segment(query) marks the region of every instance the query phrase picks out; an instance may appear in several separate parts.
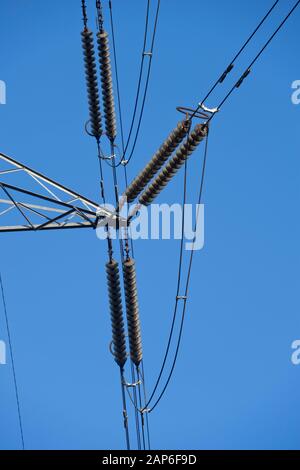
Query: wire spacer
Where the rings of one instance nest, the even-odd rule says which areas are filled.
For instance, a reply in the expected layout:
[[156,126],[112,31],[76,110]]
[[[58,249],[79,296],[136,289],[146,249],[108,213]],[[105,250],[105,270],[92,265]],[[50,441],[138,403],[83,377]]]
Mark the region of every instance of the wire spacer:
[[215,114],[215,113],[219,112],[219,110],[216,106],[216,108],[209,108],[205,106],[203,102],[200,102],[198,106],[204,111],[211,114]]
[[142,385],[142,381],[141,380],[137,380],[139,381],[133,383],[129,383],[125,380],[121,383],[124,383],[122,384],[128,388],[134,388],[140,385]]
[[176,300],[187,300],[187,296],[176,296]]
[[147,56],[152,57],[153,55],[154,54],[150,51],[148,52],[143,52],[143,56]]

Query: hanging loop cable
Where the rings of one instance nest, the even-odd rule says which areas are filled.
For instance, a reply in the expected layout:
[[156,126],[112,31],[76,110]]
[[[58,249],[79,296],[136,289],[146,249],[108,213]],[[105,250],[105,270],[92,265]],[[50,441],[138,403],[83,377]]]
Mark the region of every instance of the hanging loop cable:
[[128,424],[128,417],[126,399],[125,390],[125,386],[123,385],[124,379],[124,371],[121,367],[120,370],[120,374],[121,390],[122,394],[123,412],[123,423],[125,431],[127,450],[130,450],[130,438]]
[[[126,159],[125,158],[130,141],[133,130],[139,102],[141,86],[142,84],[142,79],[144,67],[144,60],[145,56],[142,52],[142,56],[140,66],[140,70],[138,80],[137,90],[136,95],[134,107],[133,114],[129,131],[129,134],[126,142],[122,160]],[[143,43],[143,51],[144,53],[146,47],[147,41],[149,21],[150,4],[150,0],[147,0],[145,27]],[[111,0],[110,3],[112,3]]]
[[153,398],[160,383],[162,375],[164,371],[166,363],[168,358],[174,331],[178,308],[179,294],[181,286],[182,271],[183,259],[184,231],[185,223],[185,211],[184,209],[186,204],[187,194],[187,160],[185,163],[183,185],[183,199],[182,203],[183,207],[183,212],[181,226],[181,236],[179,258],[178,267],[176,295],[174,308],[171,327],[168,340],[166,349],[163,361],[159,374],[152,392],[148,401],[146,401],[146,407],[150,404]]
[[112,35],[113,53],[115,71],[115,75],[117,91],[118,107],[120,126],[121,135],[122,149],[123,155],[124,153],[125,144],[124,141],[124,135],[123,120],[122,111],[121,96],[119,80],[118,66],[117,59],[116,45],[115,34],[114,26],[113,13],[112,3],[111,0],[109,1],[110,19],[110,23]]
[[[150,409],[149,413],[153,412],[163,397],[167,389],[173,375],[177,361],[178,356],[182,338],[184,323],[186,315],[186,310],[190,283],[192,270],[192,266],[195,252],[194,247],[195,241],[193,244],[190,256],[187,275],[184,292],[184,301],[178,338],[174,357],[170,371],[168,377],[164,386],[160,394],[154,404]],[[199,219],[199,209],[202,199],[204,184],[205,177],[207,164],[208,150],[208,142],[209,132],[207,135],[205,147],[204,156],[200,181],[199,192],[197,204],[198,209],[197,210],[195,225],[195,234],[198,225]],[[152,392],[151,396],[146,405],[147,409],[151,400],[154,396]],[[177,289],[177,296],[179,291],[178,287],[180,284],[180,280],[179,278]],[[178,299],[176,299],[175,313],[176,312]]]
[[[120,126],[122,147],[123,155],[124,155],[125,146],[122,113],[121,99],[120,90],[117,59],[116,44],[114,29],[112,1],[109,1],[110,15],[110,20],[112,36],[113,54],[115,69],[115,74],[117,90],[118,105]],[[141,448],[141,441],[139,421],[139,414],[137,408],[137,398],[136,387],[134,387],[133,392],[133,403],[135,410],[136,426],[137,436],[137,440],[139,448]],[[133,364],[131,364],[132,380],[133,383],[137,383],[138,387],[142,386],[144,399],[144,404],[146,404],[147,398],[146,394],[146,390],[144,377],[141,384],[139,382],[135,382],[134,377],[134,369]],[[128,260],[130,256],[130,248],[128,239],[129,227],[125,232],[125,259]],[[127,169],[126,167],[127,161],[122,158],[120,162],[123,167],[125,179],[125,187],[128,187]],[[148,447],[150,451],[150,435],[148,414],[146,414],[146,428]],[[134,259],[133,241],[131,237],[131,250],[132,256]],[[145,441],[144,436],[143,438],[143,444]],[[141,363],[143,369],[143,360]],[[143,427],[143,421],[142,424]]]
[[4,288],[1,272],[0,273],[0,283],[2,299],[3,306],[6,326],[7,333],[9,346],[10,355],[11,359],[13,376],[15,393],[17,405],[18,418],[19,424],[20,434],[21,438],[22,450],[25,450],[25,446],[23,426],[22,420],[20,400],[16,371],[14,358],[14,354],[9,322],[8,318],[8,314],[6,301],[5,297]]
[[[135,136],[130,154],[127,158],[127,166],[132,159],[135,150],[138,139],[141,126],[144,113],[147,96],[149,85],[152,66],[154,48],[157,29],[161,0],[158,0],[155,18],[154,28],[153,32],[150,52],[146,54],[149,56],[149,61],[144,93],[141,106],[140,114],[138,122]],[[127,157],[125,154],[123,158]],[[145,56],[143,54],[143,59]],[[125,152],[126,155],[126,149]]]

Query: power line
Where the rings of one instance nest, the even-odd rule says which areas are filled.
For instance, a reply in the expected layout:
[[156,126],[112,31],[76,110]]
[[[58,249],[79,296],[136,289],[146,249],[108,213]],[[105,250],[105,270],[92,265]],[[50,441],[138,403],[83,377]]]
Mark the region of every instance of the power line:
[[[186,284],[184,297],[183,298],[184,303],[177,345],[175,352],[174,358],[170,372],[164,387],[158,398],[150,410],[151,413],[156,408],[163,397],[166,391],[172,377],[176,364],[177,360],[182,337],[184,322],[186,313],[186,309],[188,297],[188,293],[191,276],[194,254],[194,250],[192,247],[189,264]],[[299,4],[300,0],[299,0],[290,11],[254,59],[244,73],[241,78],[225,97],[218,107],[220,109],[235,89],[241,85],[243,80],[250,72],[251,67],[253,66],[292,14]],[[148,406],[156,391],[164,369],[171,341],[176,317],[178,302],[176,297],[175,308],[173,318],[172,326],[166,353],[160,373],[153,392],[152,393],[147,405]],[[199,206],[201,203],[205,173],[207,159],[208,143],[208,136],[207,136],[203,166],[198,202]],[[258,27],[237,55],[234,60],[239,56],[259,28],[275,7],[278,2],[277,1],[269,11]],[[219,80],[211,90],[206,98],[201,102],[204,102],[219,82]],[[198,213],[197,215],[196,226],[198,222]],[[195,112],[199,111],[200,105]],[[208,120],[210,121],[214,115]]]
[[119,77],[117,59],[116,44],[114,28],[113,11],[112,0],[109,0],[110,20],[111,29],[112,33],[113,53],[115,70],[116,84],[117,88],[118,108],[119,114],[120,128],[121,134],[122,150],[123,155],[125,150],[124,133],[123,122],[122,111],[121,98],[119,81]]
[[[116,132],[114,103],[112,89],[111,66],[110,68],[108,36],[103,27],[104,23],[102,4],[100,0],[96,0],[97,25],[98,29],[97,37],[98,47],[98,56],[101,73],[102,99],[103,101],[106,132],[110,142],[114,188],[117,205],[118,203],[118,184],[115,166],[114,143]],[[119,301],[121,305],[121,295],[117,295],[116,291],[120,290],[119,281],[119,274],[118,263],[113,260],[113,245],[110,233],[109,223],[106,223],[109,262],[106,266],[108,279],[108,283],[112,324],[119,334],[118,340],[118,357],[116,361],[118,363],[120,371],[120,381],[122,394],[123,418],[127,450],[130,450],[130,438],[124,380],[124,365],[126,361],[126,353],[124,357],[123,339],[125,345],[125,335],[123,325],[123,313],[118,304]],[[93,33],[87,29],[88,25],[88,21],[85,0],[82,0],[82,4],[84,27],[83,35],[86,39],[83,44],[84,48],[85,58],[90,60],[85,60],[91,121],[94,122],[91,135],[95,137],[97,145],[97,156],[99,161],[101,194],[104,205],[106,203],[104,177],[102,165],[102,154],[100,145],[100,141],[102,134],[102,126],[100,109],[100,105],[93,39]],[[123,257],[123,249],[122,240],[120,240],[120,245],[121,257]]]
[[223,83],[229,73],[233,70],[235,62],[240,56],[247,46],[251,41],[265,22],[275,8],[279,2],[279,0],[276,0],[275,2],[253,31],[231,61],[225,70],[222,74],[217,80],[203,99],[191,117],[192,119],[201,107],[201,104],[205,102],[213,92],[219,84]]
[[[121,133],[122,153],[125,154],[125,147],[123,126],[122,109],[120,88],[119,81],[118,66],[116,42],[114,30],[115,30],[114,26],[113,9],[112,0],[109,0],[110,16],[110,22],[112,34],[113,52],[114,61],[117,92],[120,127]],[[139,411],[137,405],[137,395],[134,387],[133,394],[133,403],[135,411],[136,428],[138,447],[141,448],[141,441],[139,425]],[[146,414],[146,428],[148,447],[150,450],[150,434],[148,414]],[[144,399],[144,404],[146,404],[147,398],[146,388],[144,378],[144,368],[142,363],[143,372],[142,383]],[[146,26],[146,35],[144,39],[144,51],[146,46],[147,26],[148,22],[150,1],[148,2]],[[142,429],[143,445],[145,450],[144,421],[144,417],[141,415],[142,423]],[[127,170],[126,165],[123,165],[124,171],[125,182],[126,188],[128,185]],[[135,382],[134,368],[131,362],[131,368],[132,382]],[[138,384],[138,389],[140,404],[140,408],[142,408],[142,399],[140,391],[140,387]],[[134,259],[134,249],[132,237],[130,237],[131,241],[131,248],[132,256]],[[137,371],[138,375],[138,382],[139,380],[139,371]]]
[[[227,94],[223,100],[219,103],[218,109],[221,109],[222,107],[234,91],[235,89],[240,87],[247,76],[251,73],[251,69],[278,33],[282,28],[293,13],[299,5],[300,4],[300,0],[298,0],[296,3],[283,20],[261,49],[259,52],[252,61],[236,83]],[[212,119],[214,115],[213,114],[209,120],[213,120]]]
[[[140,115],[132,148],[130,155],[124,164],[128,165],[133,156],[139,135],[141,125],[143,117],[145,106],[149,85],[150,77],[152,66],[153,54],[156,35],[159,15],[160,7],[161,0],[158,0],[156,12],[154,25],[154,29],[152,37],[151,47],[149,52],[144,51],[143,58],[149,54],[149,61],[147,74],[144,93],[141,108]],[[126,155],[126,148],[125,151],[125,155],[123,155],[122,160],[124,160]]]
[[[119,203],[118,176],[115,158],[115,142],[117,131],[114,118],[115,114],[112,86],[112,72],[110,62],[108,59],[109,49],[107,34],[104,30],[104,24],[102,6],[100,0],[95,3],[98,11],[98,16],[100,16],[99,23],[102,27],[98,34],[99,56],[101,74],[102,94],[104,105],[107,135],[110,141],[114,187],[115,198],[117,208]],[[121,111],[120,89],[119,85],[117,61],[112,8],[112,4],[110,1],[110,19],[113,37],[113,51],[118,95],[119,111]],[[134,401],[137,439],[138,448],[141,449],[141,436],[139,414],[137,410],[138,396],[135,388],[134,390]],[[122,237],[120,237],[120,249],[122,262],[124,268],[125,254],[127,260],[129,257],[130,250],[128,244],[126,243],[124,254],[124,246]],[[131,366],[132,382],[135,383],[135,374],[132,359]],[[143,446],[145,450],[145,438],[143,420],[142,421],[142,434]],[[138,384],[139,397],[141,401],[140,389]],[[126,286],[126,281],[124,277],[125,273],[123,269],[123,277]],[[128,387],[123,381],[122,387]],[[124,145],[124,140],[122,136],[122,145]],[[124,403],[126,403],[125,393],[124,395]],[[120,113],[121,123],[122,125],[122,116]],[[126,303],[126,310],[128,308]],[[116,212],[118,213],[118,208]],[[128,320],[128,311],[127,318]]]
[[12,365],[13,378],[17,405],[18,417],[20,432],[22,446],[22,450],[25,450],[25,445],[23,427],[22,422],[21,409],[19,395],[18,385],[16,376],[16,372],[14,358],[12,341],[9,323],[8,317],[7,306],[5,296],[2,275],[0,271],[0,281],[2,297],[6,326],[9,345],[9,348]]
[[161,368],[153,390],[149,399],[146,404],[145,408],[147,408],[151,402],[159,385],[166,363],[168,357],[172,339],[174,331],[177,314],[181,281],[182,274],[183,254],[184,235],[185,213],[184,207],[185,208],[187,192],[187,161],[185,161],[184,172],[183,197],[183,212],[181,226],[181,235],[180,250],[178,267],[177,282],[177,288],[176,293],[175,304],[173,313],[172,322],[165,353]]
[[124,374],[122,368],[120,368],[120,373],[121,391],[122,395],[123,411],[123,416],[125,432],[125,436],[126,440],[127,450],[130,450],[130,439],[128,425],[128,421],[127,408],[125,392],[124,381]]
[[[188,292],[191,276],[194,254],[194,250],[192,247],[189,264],[186,285],[184,299],[184,303],[178,340],[173,363],[168,378],[162,391],[155,403],[149,411],[152,412],[163,398],[174,371],[178,355],[181,342],[185,317]],[[221,102],[217,109],[220,109],[236,88],[240,86],[245,78],[249,75],[251,67],[253,66],[292,14],[300,3],[300,0],[298,0],[294,6],[289,12],[281,23],[250,64],[239,80]],[[205,173],[207,159],[208,143],[208,137],[207,135],[206,143],[200,187],[198,202],[199,206],[201,203]],[[233,60],[233,63],[244,49],[274,8],[278,2],[277,0],[259,25],[238,53]],[[176,301],[171,332],[173,331],[177,307],[177,301]],[[220,81],[218,80],[201,104],[202,104],[212,92]],[[159,381],[167,358],[165,355],[162,369],[158,381]],[[157,381],[154,391],[151,396],[151,400],[158,385]],[[171,340],[169,339],[167,351],[168,352]],[[200,105],[194,113],[194,116],[200,108]],[[212,115],[208,122],[212,119],[214,115]],[[196,225],[197,227],[198,215],[197,215]],[[192,119],[193,115],[189,118]]]
[[[120,87],[118,68],[117,51],[116,41],[115,36],[115,32],[113,10],[113,4],[112,0],[109,1],[110,15],[110,22],[112,34],[113,50],[114,64],[115,68],[115,72],[117,91],[118,106],[121,136],[122,150],[122,155],[124,155],[125,151],[124,132],[122,112],[122,105]],[[128,181],[127,170],[126,165],[123,165],[124,171],[125,187],[129,186],[128,185]],[[134,258],[134,250],[133,241],[131,237],[131,249],[132,255]]]
[[148,30],[149,18],[150,4],[150,0],[147,0],[146,18],[145,25],[143,44],[142,58],[141,58],[139,75],[136,95],[133,114],[131,123],[129,133],[123,154],[123,160],[124,158],[128,148],[133,129],[139,100],[140,94],[141,85],[142,81],[142,77],[144,68],[145,54],[147,40]]
[[[186,314],[186,309],[188,297],[188,294],[191,277],[193,260],[194,256],[194,247],[195,241],[193,241],[189,263],[184,295],[184,302],[179,333],[177,344],[173,361],[171,369],[169,375],[165,384],[162,391],[152,407],[149,412],[152,412],[157,406],[163,397],[166,391],[172,377],[176,364],[181,343],[185,318]],[[198,206],[194,230],[194,234],[196,231],[199,219],[199,210],[202,198],[207,161],[208,151],[208,142],[209,130],[208,132],[205,147],[200,184],[198,200]]]
[[[129,392],[127,386],[127,391],[130,399],[132,402],[134,409],[135,416],[136,432],[138,450],[141,450],[141,434],[140,430],[139,413],[137,398],[136,388],[137,387],[133,386],[133,399],[131,396]],[[131,375],[133,385],[135,383],[135,379],[134,366],[132,362],[132,360],[130,364],[131,370]]]
[[[144,363],[142,360],[141,365],[142,371],[142,375],[140,371],[139,372],[142,376],[143,389],[144,399],[144,406],[146,409],[147,397],[147,390],[145,380]],[[148,450],[151,450],[151,440],[150,436],[149,419],[148,412],[146,412],[146,428],[147,434]]]

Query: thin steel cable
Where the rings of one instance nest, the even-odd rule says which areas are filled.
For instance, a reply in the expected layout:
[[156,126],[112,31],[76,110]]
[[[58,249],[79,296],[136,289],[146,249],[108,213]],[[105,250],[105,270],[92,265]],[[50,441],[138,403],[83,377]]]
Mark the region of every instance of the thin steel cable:
[[25,444],[23,428],[21,409],[20,403],[20,399],[16,374],[13,347],[11,335],[6,301],[3,284],[2,275],[0,271],[0,281],[2,297],[3,306],[6,326],[9,345],[10,356],[11,358],[13,376],[15,393],[16,397],[19,424],[22,447],[22,450],[25,450]]
[[[158,0],[155,18],[154,28],[151,45],[150,52],[149,62],[147,74],[145,87],[139,119],[134,140],[134,141],[130,155],[126,161],[126,165],[128,165],[132,158],[134,153],[138,138],[144,113],[147,94],[149,86],[151,70],[152,68],[153,54],[154,48],[157,29],[159,15],[160,7],[161,0]],[[122,160],[124,160],[126,155],[123,154]],[[124,153],[126,154],[126,148]]]
[[[137,365],[136,370],[137,376],[137,380],[138,386],[137,384],[138,391],[139,405],[139,409],[142,410],[143,406],[142,401],[141,389],[139,381],[140,380],[139,369]],[[143,450],[146,450],[145,435],[145,429],[143,412],[141,411],[140,412],[139,414],[141,419],[142,438],[143,446]]]
[[[194,250],[192,247],[189,264],[187,277],[185,291],[185,296],[180,327],[177,345],[171,369],[168,377],[164,387],[162,391],[152,407],[149,411],[150,413],[156,408],[163,397],[166,391],[172,377],[176,364],[180,347],[182,337],[184,322],[186,314],[186,310],[188,293],[192,270],[192,266],[194,257]],[[300,4],[300,0],[298,0],[294,6],[290,11],[253,60],[250,64],[246,71],[241,78],[230,91],[221,102],[218,108],[220,109],[230,96],[236,88],[238,83],[246,76],[245,73],[250,70],[283,26],[298,6]],[[201,204],[204,181],[206,167],[208,146],[208,137],[207,135],[206,143],[200,187],[198,202],[199,206]],[[196,224],[197,226],[198,221],[199,211],[196,218]],[[214,115],[207,121],[211,121]],[[194,231],[196,232],[196,226]],[[194,248],[194,241],[193,246]]]
[[[136,389],[137,388],[133,387],[133,400],[130,394],[129,395],[130,398],[133,404],[134,408],[135,415],[136,429],[137,440],[138,450],[141,450],[141,436],[140,429],[139,416],[139,412],[137,402],[137,396]],[[132,361],[130,361],[131,363],[131,375],[133,385],[135,383],[135,379],[134,366]],[[129,394],[129,390],[127,388],[128,392]]]
[[[104,205],[106,204],[105,187],[104,182],[104,178],[102,161],[100,143],[98,138],[97,140],[97,149],[98,155],[97,153],[98,158],[100,175],[100,176],[101,198]],[[111,238],[109,225],[107,223],[106,227],[107,233],[107,238],[108,254],[110,261],[112,261],[113,255],[113,247]]]
[[[147,389],[145,381],[144,363],[143,359],[141,363],[142,373],[142,380],[143,386],[144,402],[146,408],[147,398]],[[149,419],[148,412],[146,412],[146,426],[147,434],[148,450],[151,450],[151,439],[150,434]]]
[[124,372],[120,367],[120,375],[121,389],[122,395],[123,411],[123,415],[125,432],[126,440],[127,450],[130,450],[130,438],[128,426],[128,421],[127,408],[125,391],[124,378]]
[[[110,21],[112,34],[113,52],[115,71],[117,89],[117,93],[119,116],[121,133],[122,153],[124,156],[125,152],[125,147],[123,126],[122,109],[120,88],[119,81],[118,67],[117,52],[114,29],[113,9],[112,0],[109,1],[110,15]],[[136,392],[134,389],[134,394],[133,403],[135,410],[136,418],[136,422],[137,440],[139,433],[139,427]],[[146,414],[146,425],[148,446],[150,450],[150,435],[148,414]],[[126,165],[123,165],[124,171],[125,187],[129,186],[128,185],[128,181],[127,170]],[[132,256],[134,259],[134,249],[132,237],[130,237],[131,249]],[[143,378],[143,391],[145,402],[146,404],[146,393],[145,384]],[[133,365],[131,362],[132,372],[132,381],[134,384],[134,370]],[[149,15],[149,10],[147,8],[147,19]],[[146,41],[144,41],[144,50],[146,46]],[[142,440],[145,442],[144,435]],[[148,24],[148,18],[147,21]],[[142,409],[142,403],[141,406]],[[144,446],[145,449],[145,443]]]
[[150,397],[146,403],[145,408],[147,408],[151,402],[160,383],[167,361],[172,340],[177,316],[178,306],[179,299],[178,298],[180,292],[181,280],[182,276],[183,254],[184,236],[185,214],[185,207],[187,196],[187,160],[185,160],[184,170],[183,193],[183,211],[181,227],[181,235],[180,250],[178,266],[177,283],[176,295],[174,308],[171,327],[169,335],[166,349],[162,365],[157,379],[153,390]]
[[[185,297],[184,302],[179,333],[177,344],[173,361],[171,369],[166,382],[159,396],[149,411],[151,413],[157,406],[163,397],[166,391],[172,377],[176,364],[181,343],[182,336],[184,324],[186,313],[187,300],[192,270],[192,267],[194,255],[194,247],[195,241],[193,241],[191,253],[189,263],[184,296]],[[204,154],[200,184],[198,200],[198,207],[194,229],[194,233],[196,233],[199,217],[199,207],[201,203],[202,199],[203,190],[206,168],[208,152],[209,130],[208,131]]]
[[223,82],[228,74],[231,72],[236,61],[240,56],[247,46],[251,41],[276,7],[280,0],[276,0],[275,2],[265,15],[257,26],[252,33],[247,39],[240,49],[231,61],[226,69],[222,74],[217,80],[206,95],[202,100],[195,111],[191,116],[192,119],[199,110],[201,106],[200,105],[206,101],[210,96],[219,84]]
[[[112,34],[113,44],[113,52],[116,78],[117,86],[118,104],[121,130],[122,146],[124,146],[123,125],[121,105],[120,90],[119,83],[115,40],[112,9],[112,4],[110,0],[109,4],[110,10],[110,18]],[[111,137],[110,141],[110,145],[112,161],[111,167],[112,167],[113,182],[114,186],[114,191],[116,203],[116,207],[118,207],[119,203],[118,177],[117,172],[117,168],[115,158],[115,139]],[[135,410],[135,415],[136,429],[138,449],[141,449],[141,443],[139,423],[139,416]],[[119,243],[122,262],[124,261],[124,246],[122,238],[120,236]],[[123,402],[126,407],[126,399],[124,387],[128,388],[124,384],[124,380],[123,380],[122,384]],[[131,362],[131,370],[132,380],[134,383],[134,368]],[[137,406],[137,399],[136,392],[134,389],[134,399],[135,409]],[[103,22],[103,15],[102,20]]]
[[[113,52],[114,64],[115,68],[115,72],[117,91],[117,95],[119,115],[120,127],[121,134],[122,154],[123,156],[125,153],[124,129],[123,123],[122,108],[122,104],[120,88],[119,75],[118,70],[117,49],[115,35],[114,31],[115,31],[114,23],[113,8],[113,4],[112,0],[109,1],[110,15],[110,22],[112,34]],[[124,171],[125,188],[128,187],[128,181],[127,170],[126,165],[123,165]],[[133,241],[130,236],[131,242],[131,249],[132,255],[134,258],[134,252]]]
[[124,153],[125,146],[124,137],[123,119],[122,112],[121,97],[120,86],[118,69],[117,56],[116,46],[114,22],[113,17],[113,11],[112,0],[109,0],[110,18],[110,22],[112,34],[113,53],[115,70],[116,83],[117,91],[118,109],[119,113],[120,129],[121,134],[122,150],[123,155]]
[[[110,146],[112,161],[111,168],[112,166],[112,172],[114,188],[115,199],[116,203],[116,207],[118,207],[119,203],[118,177],[117,172],[117,168],[115,156],[115,147],[114,138],[110,138]],[[135,418],[136,424],[136,428],[138,448],[141,449],[141,444],[139,424],[139,418],[135,411],[136,416]],[[122,238],[120,236],[119,240],[121,259],[123,263],[124,260],[124,246]],[[124,387],[126,387],[123,380],[122,386],[123,400],[124,406],[126,406],[126,397]],[[113,37],[113,48],[114,62],[116,66],[116,57],[115,40]],[[134,391],[134,402],[137,406],[137,400],[136,391]],[[131,363],[132,379],[134,382],[134,374],[133,376],[134,370]],[[120,94],[118,89],[119,103],[120,107]],[[125,431],[128,431],[127,427]]]
[[[232,88],[221,102],[218,107],[218,109],[221,109],[224,104],[228,99],[231,95],[235,89],[241,85],[243,79],[250,73],[251,69],[275,37],[282,28],[293,13],[299,5],[300,4],[300,0],[298,0],[296,3],[283,20],[258,53],[249,65],[244,73],[239,80]],[[213,116],[209,119],[211,120]]]
[[[123,411],[123,417],[127,450],[130,450],[130,439],[128,421],[127,407],[125,390],[124,379],[124,371],[120,366],[120,376],[122,397]],[[106,201],[105,192],[104,175],[103,170],[102,159],[100,143],[100,139],[96,139],[97,145],[99,166],[101,182],[101,192],[104,205]],[[112,170],[114,186],[114,191],[117,203],[118,205],[118,184],[115,161],[114,154],[114,143],[115,142],[111,141],[111,153],[113,157],[112,162]],[[107,238],[109,259],[112,260],[113,254],[113,246],[112,241],[110,235],[110,230],[108,224],[106,228],[108,234]],[[122,241],[120,238],[120,249],[122,261],[124,254]],[[98,26],[100,29],[103,28],[103,16],[102,19],[102,24],[100,21]],[[95,2],[98,9],[102,7],[101,3]],[[101,11],[102,14],[102,8]]]
[[131,123],[129,133],[125,147],[124,153],[123,154],[123,158],[125,158],[125,155],[127,151],[130,141],[134,125],[140,94],[142,79],[144,67],[145,57],[144,52],[145,54],[147,41],[149,21],[150,4],[150,0],[147,0],[146,18],[144,35],[143,44],[142,59],[141,57],[140,69],[137,88],[136,96],[133,114]]

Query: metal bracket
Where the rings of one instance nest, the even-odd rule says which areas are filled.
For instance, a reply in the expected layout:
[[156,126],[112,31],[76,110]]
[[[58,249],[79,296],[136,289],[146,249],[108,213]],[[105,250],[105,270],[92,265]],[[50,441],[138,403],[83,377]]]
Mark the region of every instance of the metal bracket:
[[97,217],[97,227],[103,227],[108,225],[112,227],[117,229],[122,228],[126,228],[127,226],[127,219],[126,219],[115,212],[112,212],[102,207],[98,209],[96,213]]
[[219,112],[219,110],[216,106],[216,108],[209,108],[205,106],[203,102],[201,103],[199,103],[199,107],[204,111],[209,113],[214,114],[218,112]]
[[124,380],[123,383],[123,385],[127,387],[128,388],[134,388],[142,384],[142,381],[140,380],[136,381],[138,382],[133,383],[129,383]]

